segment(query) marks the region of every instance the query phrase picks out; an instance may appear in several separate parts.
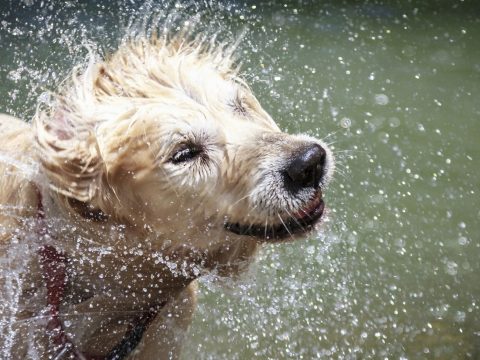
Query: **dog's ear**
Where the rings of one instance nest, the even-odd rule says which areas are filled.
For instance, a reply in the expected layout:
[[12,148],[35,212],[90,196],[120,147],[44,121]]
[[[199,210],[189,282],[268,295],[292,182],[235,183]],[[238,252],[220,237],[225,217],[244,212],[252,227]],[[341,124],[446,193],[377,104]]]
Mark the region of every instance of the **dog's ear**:
[[94,132],[94,124],[86,119],[78,119],[75,112],[60,105],[49,111],[37,111],[34,120],[36,139],[39,156],[43,169],[49,180],[49,185],[51,189],[67,197],[83,202],[91,203],[99,192],[101,187],[102,175],[104,167]]
[[132,179],[141,180],[144,176],[152,171],[155,166],[155,155],[158,151],[159,144],[150,142],[149,139],[155,139],[159,131],[154,122],[144,120],[148,117],[141,109],[133,108],[124,112],[113,121],[106,121],[99,124],[96,129],[97,143],[102,156],[105,175],[104,180],[111,189],[116,190],[122,183]]

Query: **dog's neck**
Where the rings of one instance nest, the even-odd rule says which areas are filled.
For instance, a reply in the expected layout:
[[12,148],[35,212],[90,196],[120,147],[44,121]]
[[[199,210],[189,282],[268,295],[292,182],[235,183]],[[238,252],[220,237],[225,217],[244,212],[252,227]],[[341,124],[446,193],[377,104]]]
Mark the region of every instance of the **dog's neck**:
[[[180,247],[171,246],[164,240],[165,236],[148,227],[141,227],[119,221],[111,216],[83,203],[62,197],[55,193],[47,193],[44,198],[47,205],[46,212],[47,221],[53,220],[58,221],[58,225],[54,226],[56,242],[59,250],[65,252],[69,259],[69,275],[71,282],[72,302],[81,301],[95,294],[109,294],[126,298],[131,297],[132,304],[136,305],[152,301],[163,300],[164,294],[176,289],[181,289],[200,276],[213,271],[220,276],[230,276],[238,274],[247,267],[257,247],[257,243],[253,238],[230,235],[218,245],[199,249],[184,245]],[[62,213],[65,218],[59,220],[58,215]],[[138,300],[144,296],[143,302]]]

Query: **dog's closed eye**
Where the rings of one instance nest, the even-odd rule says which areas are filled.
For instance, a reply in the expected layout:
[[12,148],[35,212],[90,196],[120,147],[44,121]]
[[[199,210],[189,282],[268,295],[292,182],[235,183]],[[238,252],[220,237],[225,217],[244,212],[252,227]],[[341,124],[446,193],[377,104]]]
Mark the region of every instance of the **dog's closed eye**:
[[175,151],[173,155],[170,159],[171,163],[178,164],[186,162],[193,160],[199,156],[204,152],[203,147],[196,144],[190,143],[188,144],[184,144]]

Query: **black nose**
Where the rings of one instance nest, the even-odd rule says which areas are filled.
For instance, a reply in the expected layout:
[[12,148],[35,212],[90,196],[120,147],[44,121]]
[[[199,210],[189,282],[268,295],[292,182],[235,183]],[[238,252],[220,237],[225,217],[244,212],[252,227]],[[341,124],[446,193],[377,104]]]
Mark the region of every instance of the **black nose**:
[[323,175],[326,157],[326,152],[319,144],[311,144],[302,149],[301,151],[296,154],[286,169],[289,181],[296,189],[308,187],[318,187]]

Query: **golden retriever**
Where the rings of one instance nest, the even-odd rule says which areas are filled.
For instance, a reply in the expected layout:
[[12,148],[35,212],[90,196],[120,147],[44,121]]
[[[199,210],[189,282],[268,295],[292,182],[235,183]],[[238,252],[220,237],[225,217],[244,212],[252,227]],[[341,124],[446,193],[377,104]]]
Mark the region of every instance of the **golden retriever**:
[[325,143],[309,136],[284,134],[259,103],[236,69],[233,47],[207,45],[199,38],[178,35],[167,37],[136,38],[126,41],[106,60],[92,60],[85,66],[74,69],[70,78],[50,99],[38,107],[32,125],[1,114],[0,177],[0,286],[2,290],[0,322],[0,357],[6,359],[91,359],[158,359],[177,358],[195,306],[195,279],[210,271],[222,276],[234,276],[248,265],[260,244],[294,238],[312,229],[324,212],[322,191],[333,173],[334,159]]

